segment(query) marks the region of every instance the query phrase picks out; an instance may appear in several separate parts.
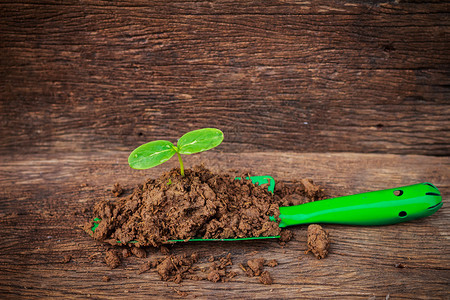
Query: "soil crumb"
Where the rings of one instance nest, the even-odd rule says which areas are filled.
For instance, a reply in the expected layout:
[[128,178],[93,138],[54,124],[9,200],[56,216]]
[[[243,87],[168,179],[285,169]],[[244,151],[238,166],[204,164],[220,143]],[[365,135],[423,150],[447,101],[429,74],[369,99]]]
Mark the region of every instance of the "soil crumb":
[[[172,281],[176,283],[180,283],[190,274],[194,272],[193,266],[198,260],[198,255],[195,253],[190,256],[186,256],[186,254],[174,255],[169,255],[163,258],[156,262],[156,266],[156,270],[162,280],[167,281]],[[152,268],[155,263],[149,263],[149,266]]]
[[123,190],[119,183],[115,183],[113,189],[112,188],[112,192],[116,198],[117,197],[118,197],[122,195],[123,191]]
[[274,267],[278,265],[278,263],[276,259],[274,259],[270,260],[267,264],[267,266],[272,267]]
[[330,246],[329,236],[328,232],[323,229],[320,225],[314,224],[308,225],[307,236],[307,245],[308,249],[307,249],[306,253],[312,252],[318,260],[324,258],[328,255],[329,244]]
[[145,250],[141,248],[134,247],[130,249],[133,254],[134,255],[139,258],[146,258],[147,256],[147,254]]
[[231,254],[229,253],[226,257],[222,257],[217,261],[214,259],[211,263],[209,268],[209,272],[207,276],[207,279],[212,282],[216,282],[220,281],[225,282],[229,281],[234,277],[238,274],[237,273],[233,271],[229,271],[229,267],[233,265],[231,258]]
[[259,279],[260,282],[265,285],[271,285],[273,283],[273,279],[271,277],[269,272],[267,271],[263,271],[260,276]]
[[123,248],[122,251],[122,256],[123,258],[127,258],[131,256],[131,253],[129,249],[127,248]]
[[184,291],[181,291],[175,288],[171,287],[171,288],[178,296],[183,297],[187,297],[188,295],[188,293]]
[[406,268],[406,265],[405,265],[401,263],[398,263],[394,264],[394,267],[397,268]]
[[165,259],[151,259],[140,266],[138,270],[138,274],[140,274],[144,273],[153,268],[155,268]]
[[102,254],[101,252],[97,252],[92,254],[88,257],[88,259],[90,262],[94,260],[99,256],[103,255]]
[[109,282],[110,281],[110,277],[108,276],[103,276],[102,279],[103,282]]
[[248,270],[247,274],[251,277],[255,276],[259,276],[262,272],[264,265],[265,259],[263,258],[256,258],[252,260],[248,260],[247,264],[249,268],[246,270]]
[[69,263],[72,259],[72,255],[68,254],[66,255],[64,255],[62,263]]
[[[292,239],[292,232],[280,229],[277,222],[270,220],[270,216],[278,217],[280,206],[294,205],[324,199],[324,191],[310,180],[302,180],[289,185],[277,181],[273,195],[267,189],[267,185],[259,186],[252,184],[251,180],[235,180],[235,176],[213,173],[201,165],[193,168],[185,170],[185,177],[181,177],[179,169],[174,169],[164,174],[157,179],[150,179],[136,188],[130,196],[120,198],[113,202],[102,200],[95,205],[93,218],[100,218],[98,226],[92,233],[93,221],[85,225],[85,230],[97,240],[107,242],[113,245],[127,244],[131,247],[158,246],[171,240],[187,240],[193,238],[217,239],[274,236],[281,235],[280,243],[284,243]],[[120,192],[121,188],[116,183],[114,191]],[[243,174],[240,178],[246,178],[249,174]]]
[[169,255],[170,253],[169,249],[167,247],[161,246],[160,248],[160,252],[165,255]]
[[105,261],[108,266],[112,269],[116,268],[120,265],[121,261],[117,251],[113,249],[112,250],[108,250],[105,255]]
[[152,267],[151,262],[147,261],[149,262],[146,262],[140,266],[137,273],[140,274],[144,273],[151,269]]
[[279,240],[279,244],[282,246],[283,246],[293,238],[293,232],[289,230],[285,229],[281,231]]
[[263,258],[254,258],[256,259],[249,260],[247,261],[247,265],[240,264],[241,269],[243,270],[248,277],[259,277],[259,282],[266,285],[269,285],[273,283],[273,279],[271,277],[269,272],[264,270],[263,271],[264,265],[267,265],[271,267],[276,267],[274,266],[278,265],[277,261],[274,259],[265,264],[265,259]]
[[[151,269],[156,269],[156,271],[159,275],[161,280],[166,281],[171,281],[180,284],[183,280],[188,279],[196,281],[203,280],[208,280],[212,282],[225,282],[229,281],[234,277],[238,275],[235,271],[229,269],[233,265],[230,252],[224,257],[216,259],[210,263],[209,268],[199,268],[196,264],[199,260],[198,254],[194,253],[189,256],[183,253],[178,255],[169,255],[159,258],[150,260],[141,265],[137,274],[141,274]],[[203,274],[199,274],[200,270]],[[206,259],[208,262],[210,259]]]

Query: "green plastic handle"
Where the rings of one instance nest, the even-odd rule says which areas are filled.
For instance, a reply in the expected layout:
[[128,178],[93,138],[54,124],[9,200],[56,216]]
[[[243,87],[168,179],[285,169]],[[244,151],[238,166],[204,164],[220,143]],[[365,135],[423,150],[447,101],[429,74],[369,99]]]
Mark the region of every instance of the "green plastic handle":
[[281,220],[279,226],[283,227],[302,224],[319,223],[327,223],[353,225],[386,225],[409,221],[432,215],[442,206],[442,198],[438,189],[430,183],[422,183],[408,186],[341,197],[318,201],[295,206],[285,207],[280,207],[280,213],[279,217]]

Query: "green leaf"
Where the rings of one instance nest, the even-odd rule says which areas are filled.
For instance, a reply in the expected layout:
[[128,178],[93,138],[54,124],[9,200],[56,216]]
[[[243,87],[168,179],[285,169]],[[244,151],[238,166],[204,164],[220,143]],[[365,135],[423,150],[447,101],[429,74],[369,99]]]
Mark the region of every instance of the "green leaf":
[[191,154],[200,152],[208,150],[217,146],[222,142],[224,138],[223,133],[219,129],[211,128],[205,128],[203,129],[195,130],[187,133],[180,138],[177,143],[179,154]]
[[168,160],[176,153],[175,146],[171,142],[163,140],[156,140],[158,141],[153,141],[140,146],[133,151],[128,158],[128,162],[131,168],[136,169],[146,169],[151,168],[163,163]]

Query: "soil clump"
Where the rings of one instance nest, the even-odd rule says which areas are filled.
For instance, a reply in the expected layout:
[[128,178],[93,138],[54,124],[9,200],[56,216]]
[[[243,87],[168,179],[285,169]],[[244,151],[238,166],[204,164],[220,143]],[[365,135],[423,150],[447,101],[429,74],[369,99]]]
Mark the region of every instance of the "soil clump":
[[[185,177],[181,177],[179,169],[174,169],[162,175],[157,179],[149,179],[143,184],[136,187],[131,195],[120,198],[113,202],[102,200],[95,205],[93,219],[98,218],[98,225],[94,232],[90,229],[94,226],[94,220],[85,225],[85,230],[97,240],[110,243],[112,245],[127,245],[137,247],[152,246],[156,247],[173,240],[188,240],[193,238],[216,239],[226,239],[256,237],[281,236],[280,242],[284,243],[292,239],[292,232],[278,228],[278,222],[269,220],[271,216],[278,217],[280,206],[296,205],[323,199],[324,191],[310,180],[301,180],[291,185],[277,182],[273,194],[267,190],[267,185],[257,186],[247,179],[235,180],[234,176],[226,174],[215,174],[201,165],[185,171]],[[139,257],[145,257],[144,251],[134,250],[133,254]],[[114,195],[122,194],[122,188],[117,183]],[[246,178],[249,174],[245,174],[240,178]],[[116,265],[111,262],[110,266]]]
[[105,261],[108,266],[112,269],[116,268],[121,264],[121,260],[117,250],[113,249],[109,250],[108,250],[105,255]]
[[323,229],[320,225],[314,224],[308,225],[307,236],[307,249],[306,253],[312,252],[317,259],[325,258],[328,254],[328,250],[330,245],[329,235],[327,231]]
[[273,280],[270,274],[267,270],[263,270],[265,265],[273,267],[279,264],[277,262],[276,260],[272,260],[268,263],[267,264],[264,258],[254,258],[256,259],[248,260],[246,265],[240,263],[240,267],[245,273],[248,277],[257,277],[259,278],[259,282],[266,285],[269,285],[273,283]]
[[[131,195],[123,196],[124,189],[117,183],[111,192],[117,198],[111,201],[102,200],[95,205],[92,219],[84,225],[84,230],[95,239],[116,246],[105,252],[104,260],[111,269],[117,268],[123,259],[131,256],[147,258],[146,246],[159,247],[163,257],[150,258],[138,268],[139,275],[152,269],[157,272],[161,280],[180,284],[184,279],[218,282],[227,282],[239,274],[231,268],[233,264],[230,254],[217,259],[213,256],[203,259],[209,261],[209,266],[200,268],[197,264],[199,260],[198,253],[173,255],[163,244],[196,238],[211,239],[227,239],[257,237],[279,236],[279,242],[282,246],[294,237],[291,231],[279,228],[278,223],[279,207],[297,205],[326,198],[323,189],[310,180],[304,179],[288,184],[277,181],[273,193],[268,191],[268,184],[258,186],[245,179],[236,180],[234,176],[226,174],[216,174],[201,166],[185,170],[185,177],[181,177],[178,168],[163,174],[158,179],[150,179],[135,188]],[[279,263],[274,259],[267,261],[263,258],[256,258],[238,265],[247,276],[257,278],[260,283],[269,285],[274,282],[269,272],[263,266],[274,267]],[[324,258],[328,253],[329,244],[328,233],[318,225],[311,225],[308,229],[308,252],[312,252],[317,258]],[[250,174],[242,174],[241,178],[247,178]],[[111,278],[104,276],[103,280],[108,282]],[[271,220],[272,215],[276,221]]]

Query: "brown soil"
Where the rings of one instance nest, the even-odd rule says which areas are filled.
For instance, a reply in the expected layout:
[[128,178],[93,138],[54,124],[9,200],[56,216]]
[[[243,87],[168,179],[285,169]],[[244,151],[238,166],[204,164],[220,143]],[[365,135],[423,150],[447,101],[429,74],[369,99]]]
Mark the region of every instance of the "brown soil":
[[139,269],[138,274],[141,274],[151,269],[156,269],[162,281],[172,281],[176,283],[181,283],[182,280],[188,277],[193,274],[195,269],[193,266],[198,260],[198,255],[194,253],[188,257],[186,254],[174,255],[168,255],[162,258],[152,259],[144,263]]
[[165,255],[168,255],[170,252],[168,248],[163,246],[160,247],[160,252]]
[[238,275],[235,272],[228,269],[233,265],[230,254],[217,260],[209,258],[210,265],[208,269],[204,268],[203,273],[199,275],[199,268],[194,265],[198,262],[199,258],[198,254],[195,253],[187,257],[186,254],[174,255],[168,255],[164,257],[156,259],[152,259],[140,266],[138,274],[141,274],[151,269],[156,269],[162,281],[171,281],[176,283],[180,283],[185,279],[189,279],[197,281],[200,280],[208,280],[212,282],[225,282]]
[[[188,279],[196,281],[203,280],[207,280],[213,282],[228,282],[238,275],[236,271],[230,269],[233,265],[230,252],[225,257],[217,258],[211,257],[203,259],[203,263],[206,261],[210,262],[209,267],[200,268],[196,265],[199,261],[199,255],[194,253],[189,256],[183,253],[178,255],[167,255],[163,257],[150,259],[140,266],[138,275],[153,269],[157,271],[162,281],[169,281],[180,284],[183,280]],[[264,271],[265,259],[260,258],[247,261],[247,265],[240,264],[241,268],[248,277],[258,277],[259,282],[266,284],[272,284],[273,281],[268,271]],[[274,268],[277,264],[276,260],[272,260],[265,264]]]
[[134,248],[131,248],[131,250],[132,254],[139,258],[146,258],[147,256],[147,254],[145,250],[141,248],[132,247]]
[[[141,265],[138,272],[140,274],[154,268],[162,280],[180,283],[185,279],[196,280],[208,280],[212,282],[226,282],[239,274],[231,269],[233,263],[230,255],[217,259],[213,257],[205,258],[210,264],[208,268],[199,268],[196,264],[200,257],[195,253],[189,256],[185,254],[173,255],[163,244],[172,240],[188,240],[192,238],[240,238],[266,236],[280,236],[279,243],[283,245],[293,238],[292,232],[278,227],[278,222],[270,220],[270,216],[278,216],[280,206],[290,206],[323,199],[324,194],[322,189],[309,180],[301,180],[290,185],[278,181],[273,194],[267,191],[267,185],[259,186],[252,184],[250,180],[234,180],[235,176],[215,174],[201,166],[185,171],[186,177],[180,177],[178,169],[174,169],[155,180],[151,179],[134,189],[133,194],[118,199],[112,202],[102,200],[95,206],[93,218],[101,219],[96,230],[92,233],[93,222],[88,222],[84,229],[97,240],[107,242],[115,246],[127,246],[108,250],[105,255],[105,262],[111,268],[117,268],[123,259],[133,255],[139,258],[147,258],[146,246],[160,247],[163,257],[151,258]],[[273,280],[269,272],[263,266],[275,267],[279,263],[275,260],[267,261],[263,258],[256,258],[239,265],[247,276],[256,278],[263,284],[272,284]],[[308,228],[308,250],[319,258],[325,257],[328,249],[328,235],[319,225]],[[125,191],[116,183],[112,191],[115,196],[120,197]],[[248,174],[239,177],[245,178]]]
[[64,255],[63,260],[62,262],[65,263],[69,263],[72,259],[72,257],[69,253],[68,255]]
[[114,196],[118,197],[122,195],[123,191],[123,190],[119,183],[115,183],[113,188],[112,190],[112,194],[113,192]]
[[311,252],[314,254],[317,259],[325,258],[328,254],[329,244],[330,246],[329,236],[328,232],[323,229],[320,225],[314,224],[308,225],[308,231],[307,236],[308,234],[307,243],[308,248],[306,253]]
[[[92,236],[97,240],[107,242],[116,245],[120,243],[138,247],[147,246],[158,246],[170,240],[188,240],[192,238],[238,238],[282,235],[281,241],[287,241],[293,236],[289,231],[280,229],[277,222],[270,221],[269,216],[277,217],[279,213],[279,206],[295,205],[322,199],[324,194],[322,189],[308,180],[303,180],[289,186],[277,181],[274,194],[269,193],[266,185],[258,186],[252,184],[250,180],[235,180],[233,176],[213,173],[202,166],[198,166],[185,171],[185,177],[181,177],[178,168],[164,174],[155,180],[151,179],[136,188],[130,196],[119,198],[115,203],[102,200],[94,208],[94,218],[102,219]],[[92,234],[90,228],[94,225],[90,221],[85,227],[86,232]],[[145,257],[143,253],[133,252],[137,257]],[[120,186],[116,185],[115,192],[122,192]],[[109,263],[111,267],[115,264]]]
[[105,255],[105,261],[108,266],[112,269],[116,268],[120,265],[121,261],[120,257],[118,253],[115,249],[111,249],[113,250],[108,250]]
[[226,257],[220,258],[218,262],[214,261],[212,261],[209,268],[209,272],[207,278],[209,281],[216,282],[220,281],[225,282],[229,281],[229,280],[237,275],[238,274],[233,271],[229,271],[229,267],[233,265],[231,258],[231,254],[228,254]]
[[[254,258],[256,259],[249,260],[247,261],[247,265],[240,264],[241,269],[243,270],[248,277],[255,277],[255,276],[259,278],[259,282],[266,285],[269,285],[273,283],[273,281],[268,271],[264,270],[265,260],[264,258]],[[277,261],[276,260],[272,260],[265,265],[272,267],[278,265]]]
[[130,250],[127,248],[123,248],[122,251],[122,257],[125,258],[130,257],[132,255]]
[[180,283],[186,276],[186,275],[191,273],[192,267],[194,263],[198,261],[198,254],[193,254],[188,257],[184,254],[176,256],[174,255],[169,255],[156,266],[156,269],[162,280],[167,281],[173,281],[176,283]]
[[276,259],[273,259],[269,261],[266,265],[270,267],[274,267],[278,265],[278,263]]
[[269,272],[267,271],[263,271],[260,276],[259,279],[259,281],[263,284],[267,285],[271,285],[273,283],[273,279],[271,277]]
[[247,268],[247,274],[252,277],[255,276],[259,276],[261,273],[263,269],[265,260],[264,258],[255,258],[257,259],[249,260],[248,260],[247,264],[249,268]]

